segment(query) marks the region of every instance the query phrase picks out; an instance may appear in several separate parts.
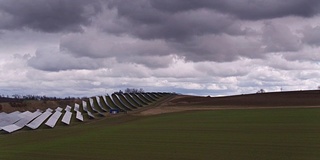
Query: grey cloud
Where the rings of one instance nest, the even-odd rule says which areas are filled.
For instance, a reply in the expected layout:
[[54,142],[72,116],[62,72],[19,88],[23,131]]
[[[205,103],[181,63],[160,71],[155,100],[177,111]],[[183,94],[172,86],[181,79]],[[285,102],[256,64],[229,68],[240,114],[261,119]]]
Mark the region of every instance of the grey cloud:
[[[119,1],[112,1],[109,5],[112,9],[116,8],[119,18],[113,22],[113,27],[105,27],[106,31],[112,33],[119,33],[119,32],[131,34],[143,39],[156,39],[177,40],[179,41],[201,35],[213,33],[220,34],[220,33],[241,34],[245,33],[238,27],[234,27],[235,19],[228,15],[217,12],[217,11],[204,8],[196,10],[186,10],[175,13],[170,13],[166,11],[156,9],[151,5],[152,1],[143,0],[137,1],[126,1],[121,0]],[[122,31],[118,29],[122,27]]]
[[131,63],[140,64],[152,69],[159,68],[165,68],[169,66],[173,61],[173,60],[172,56],[130,56],[126,58],[122,57],[123,58],[118,58],[118,62],[127,63]]
[[71,31],[80,31],[82,25],[86,25],[90,23],[91,17],[97,14],[101,9],[99,1],[93,0],[88,1],[84,0],[71,1],[65,0],[51,0],[53,1],[41,0],[25,1],[19,0],[0,0],[0,18],[2,19],[0,23],[0,29],[5,29],[7,30],[29,28],[39,31],[48,32]]
[[[121,0],[108,1],[108,9],[112,10],[107,17],[112,17],[110,21],[103,26],[104,31],[110,34],[119,35],[130,35],[145,40],[164,40],[170,48],[170,52],[182,57],[189,61],[205,61],[226,62],[235,61],[241,57],[252,58],[263,58],[270,52],[288,52],[299,51],[302,47],[301,39],[292,32],[287,26],[269,22],[265,24],[262,30],[254,34],[249,33],[250,27],[242,25],[243,20],[249,21],[270,19],[288,16],[294,16],[309,17],[317,14],[320,2],[313,0],[307,2],[302,0],[292,0],[284,2],[273,0],[268,1],[254,0],[233,1],[229,0],[219,0],[215,1],[207,0],[192,0],[188,1],[180,0],[165,0],[161,1],[153,0],[139,0],[135,1]],[[149,52],[149,55],[158,55],[154,52]],[[257,21],[254,22],[261,23]]]
[[314,71],[316,70],[304,70],[306,71],[302,71],[298,73],[297,72],[297,77],[300,79],[304,80],[308,80],[313,79],[317,81],[318,79],[319,76],[320,78],[320,74],[318,70]]
[[131,63],[140,64],[152,68],[158,68],[167,67],[172,61],[170,54],[172,54],[175,50],[169,47],[165,41],[159,40],[152,40],[148,41],[135,38],[128,36],[118,36],[101,34],[94,32],[83,33],[71,34],[62,38],[60,46],[61,50],[64,50],[71,54],[75,57],[86,57],[96,59],[115,58],[117,62],[124,63]]
[[307,61],[314,62],[318,63],[320,61],[320,57],[319,50],[318,48],[313,48],[315,49],[311,49],[299,52],[294,52],[286,54],[283,55],[285,59],[292,61]]
[[319,46],[320,44],[320,26],[313,27],[309,26],[307,26],[307,28],[306,26],[302,32],[303,33],[303,37],[302,41],[308,44],[315,46]]
[[[250,71],[250,65],[250,61],[242,60],[241,61],[231,62],[221,63],[207,62],[203,62],[195,63],[195,69],[196,69],[201,72],[205,72],[207,75],[217,77],[230,77],[235,76],[239,77],[247,75]],[[231,66],[238,66],[237,68],[233,67]]]
[[302,68],[301,67],[301,64],[299,62],[293,61],[288,61],[282,57],[280,56],[273,55],[273,56],[268,57],[269,61],[267,62],[268,66],[272,67],[273,68],[283,70],[299,70],[300,67],[302,71],[303,70],[308,68]]
[[90,35],[85,35],[79,34],[81,35],[76,35],[64,38],[61,41],[60,48],[67,50],[76,56],[81,57],[103,58],[114,57],[124,58],[128,58],[128,56],[148,56],[152,55],[163,56],[168,55],[173,51],[167,46],[166,42],[159,40],[151,41],[147,41],[134,38],[130,37],[118,37],[105,35],[98,35],[95,37],[96,34]]
[[245,20],[259,20],[270,19],[288,16],[294,16],[309,17],[319,14],[320,1],[314,0],[292,0],[286,1],[270,0],[266,1],[260,0],[214,0],[191,0],[187,1],[183,0],[139,0],[135,1],[125,0],[111,0],[107,2],[109,7],[117,11],[118,19],[113,21],[112,25],[105,28],[107,32],[114,33],[118,33],[131,34],[144,39],[157,39],[176,40],[180,41],[195,36],[199,36],[207,34],[218,34],[225,33],[233,35],[246,34],[246,30],[241,30],[241,26],[233,27],[238,21]]
[[27,62],[29,66],[33,67],[33,68],[45,71],[59,71],[63,70],[84,69],[88,69],[92,70],[100,68],[106,67],[112,64],[113,63],[108,62],[107,59],[99,59],[99,60],[86,57],[74,57],[71,55],[67,53],[58,51],[58,50],[54,48],[52,49],[39,49],[35,54],[35,56],[31,57]]
[[319,12],[319,8],[320,2],[316,0],[290,0],[286,1],[270,0],[266,1],[262,0],[214,0],[216,1],[208,0],[195,0],[191,1],[177,0],[152,0],[151,3],[153,7],[159,10],[171,12],[179,12],[187,10],[195,10],[201,8],[209,8],[215,10],[238,17],[242,19],[254,20],[275,18],[287,16],[297,16],[308,17],[313,16]]
[[262,39],[263,43],[267,46],[265,48],[267,52],[283,52],[298,51],[301,47],[301,41],[299,37],[293,34],[287,26],[280,24],[275,24],[270,22],[266,22],[263,28]]
[[168,16],[167,13],[161,11],[156,9],[152,6],[151,5],[150,0],[137,0],[133,1],[129,0],[109,0],[107,5],[111,8],[116,8],[118,12],[119,15],[122,16],[127,17],[129,20],[134,21],[141,23],[152,24],[156,23],[160,23],[166,20],[167,16]]
[[145,41],[130,37],[122,37],[99,35],[89,32],[91,33],[76,33],[63,37],[59,48],[54,48],[38,49],[34,55],[28,61],[28,65],[39,70],[50,71],[54,71],[78,69],[84,69],[93,70],[108,67],[116,63],[131,64],[142,65],[146,67],[154,69],[157,68],[164,68],[169,66],[173,62],[170,49],[164,42],[159,40],[149,41]]
[[188,61],[196,61],[194,62],[203,61],[227,62],[238,60],[240,57],[257,58],[261,58],[264,56],[261,44],[258,39],[242,36],[231,36],[225,34],[221,35],[208,35],[194,38],[193,40],[183,43],[174,43],[173,46],[181,51],[180,55],[184,56]]

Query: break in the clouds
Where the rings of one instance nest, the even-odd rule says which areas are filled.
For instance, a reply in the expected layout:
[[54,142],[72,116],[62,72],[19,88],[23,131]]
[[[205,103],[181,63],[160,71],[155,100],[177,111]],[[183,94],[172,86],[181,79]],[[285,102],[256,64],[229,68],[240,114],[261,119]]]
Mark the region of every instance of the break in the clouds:
[[304,89],[316,89],[319,84],[320,54],[320,2],[315,0],[289,0],[284,2],[273,0],[266,1],[258,0],[142,0],[79,0],[75,1],[61,0],[32,0],[28,1],[14,0],[0,0],[0,69],[1,73],[0,86],[2,94],[30,94],[58,96],[87,96],[103,94],[127,88],[143,88],[148,91],[161,91],[180,92],[185,94],[216,95],[251,93],[263,88],[267,91],[272,91]]

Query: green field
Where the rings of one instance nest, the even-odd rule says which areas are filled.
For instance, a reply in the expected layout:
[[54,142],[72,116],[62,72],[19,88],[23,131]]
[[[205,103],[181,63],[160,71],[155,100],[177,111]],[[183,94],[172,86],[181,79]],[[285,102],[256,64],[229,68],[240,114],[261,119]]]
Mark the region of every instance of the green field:
[[229,110],[203,111],[175,113],[146,117],[129,115],[125,116],[106,118],[88,123],[71,126],[60,126],[55,129],[42,129],[34,131],[23,130],[12,134],[0,134],[0,159],[56,159],[141,159],[216,159],[214,160],[225,159],[261,160],[266,159],[278,160],[291,159],[319,159],[320,155],[320,109],[254,109],[250,110]]

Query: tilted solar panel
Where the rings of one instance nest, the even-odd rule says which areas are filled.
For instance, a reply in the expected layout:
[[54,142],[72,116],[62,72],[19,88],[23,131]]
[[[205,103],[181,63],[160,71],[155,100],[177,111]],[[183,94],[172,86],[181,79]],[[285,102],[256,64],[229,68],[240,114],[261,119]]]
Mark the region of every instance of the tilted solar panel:
[[[20,129],[21,129],[30,122],[41,114],[42,113],[38,110],[32,113],[25,112],[27,113],[22,115],[25,116],[24,117],[15,123],[1,128],[3,129],[3,130],[9,133],[11,133]],[[19,114],[21,115],[23,114]]]
[[91,118],[95,118],[95,116],[88,110],[87,106],[87,102],[86,101],[82,101],[83,106],[83,110],[87,112],[88,116]]
[[67,105],[65,109],[65,111],[71,111],[72,109],[72,107],[68,105]]
[[101,109],[106,112],[107,112],[109,111],[105,109],[101,103],[100,99],[97,95],[96,98],[98,105],[100,108]]
[[93,111],[97,112],[99,115],[104,116],[105,116],[104,113],[100,112],[99,110],[95,108],[94,104],[94,100],[91,98],[89,98],[90,105]]
[[0,120],[0,130],[2,130],[2,127],[13,124],[21,119],[22,118],[18,115],[21,114],[20,112],[16,111],[17,112],[8,113],[10,114],[4,113]]
[[63,109],[60,107],[58,107],[54,110],[59,111],[61,112]]
[[68,111],[66,111],[62,119],[62,122],[68,125],[69,125],[71,120],[72,114],[72,112]]
[[75,111],[80,111],[80,105],[76,103],[75,103],[74,107],[75,105],[74,110]]
[[52,115],[47,121],[45,124],[46,125],[52,128],[54,127],[62,114],[61,111],[60,111],[56,109],[55,113],[53,114]]
[[83,121],[83,116],[80,111],[76,111],[76,119],[77,119],[81,121]]
[[38,117],[28,124],[26,126],[32,129],[36,129],[49,117],[52,113],[52,109],[47,109],[46,112],[43,113]]

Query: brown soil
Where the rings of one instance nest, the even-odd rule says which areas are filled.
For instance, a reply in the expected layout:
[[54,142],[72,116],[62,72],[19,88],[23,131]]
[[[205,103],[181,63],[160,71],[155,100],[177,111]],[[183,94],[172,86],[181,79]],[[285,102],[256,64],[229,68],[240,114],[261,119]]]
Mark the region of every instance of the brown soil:
[[64,108],[67,105],[74,105],[74,103],[78,102],[79,104],[80,100],[55,100],[57,101],[52,100],[48,101],[32,100],[26,100],[19,102],[15,102],[16,106],[12,105],[12,103],[8,102],[4,102],[0,103],[2,105],[2,109],[1,112],[5,112],[8,113],[16,111],[34,111],[38,109],[43,110],[43,111],[47,109],[48,108],[54,109],[60,106]]
[[178,95],[173,98],[162,103],[162,104],[144,111],[140,112],[139,115],[153,115],[166,113],[187,111],[194,110],[205,110],[238,109],[250,109],[283,108],[309,108],[320,107],[320,91],[316,90],[317,91],[302,91],[280,92],[269,93],[253,94],[232,96],[220,97],[202,97],[196,96]]

